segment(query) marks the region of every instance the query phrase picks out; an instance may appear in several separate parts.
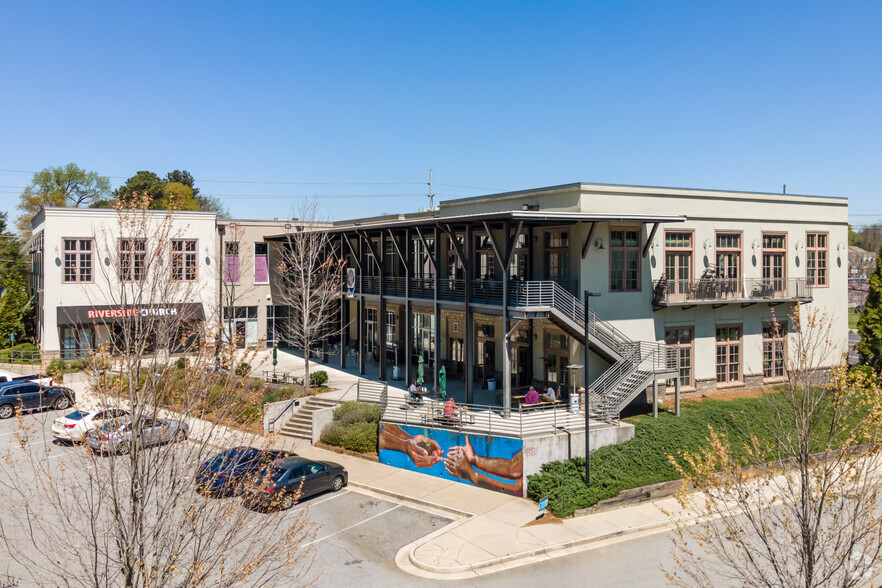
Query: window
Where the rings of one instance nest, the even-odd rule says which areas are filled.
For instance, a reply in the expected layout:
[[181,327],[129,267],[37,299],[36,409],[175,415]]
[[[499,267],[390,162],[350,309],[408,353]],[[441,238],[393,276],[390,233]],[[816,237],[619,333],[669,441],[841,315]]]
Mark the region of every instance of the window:
[[93,327],[88,326],[86,327],[81,326],[77,327],[61,327],[61,359],[75,359],[88,356],[93,348],[93,344],[95,339]]
[[510,267],[510,274],[513,279],[527,280],[528,246],[528,236],[526,231],[522,231],[517,237],[515,241]]
[[178,281],[195,281],[197,276],[197,242],[194,240],[172,240],[172,279]]
[[119,272],[121,281],[139,281],[143,279],[146,265],[146,241],[143,239],[121,239],[119,242]]
[[820,287],[824,287],[828,285],[827,278],[827,262],[828,258],[827,247],[827,233],[808,233],[806,237],[806,265],[808,286]]
[[397,312],[393,310],[386,310],[386,322],[385,327],[386,331],[385,338],[385,342],[390,349],[396,341],[397,331]]
[[763,324],[763,375],[765,379],[770,379],[783,378],[785,375],[785,343],[787,328],[787,322],[770,321]]
[[782,234],[764,234],[762,238],[762,278],[775,293],[783,293],[785,289],[786,245],[786,235]]
[[92,282],[93,278],[92,273],[93,268],[92,263],[92,239],[64,239],[64,283],[87,282]]
[[478,235],[478,242],[477,250],[478,262],[478,279],[490,280],[494,279],[495,273],[495,255],[490,237],[486,235]]
[[725,279],[738,280],[741,276],[741,234],[733,233],[716,233],[716,255],[717,277]]
[[225,274],[224,278],[226,283],[231,284],[239,282],[239,242],[226,242],[224,245]]
[[544,362],[544,379],[555,386],[558,390],[569,387],[569,370],[566,366],[570,364],[569,351],[569,340],[566,335],[552,332],[546,332],[545,339]]
[[717,383],[732,383],[741,381],[741,356],[740,352],[741,342],[741,326],[724,326],[716,328],[716,375]]
[[434,338],[435,326],[433,314],[427,314],[414,312],[413,319],[413,333],[414,355],[414,361],[417,361],[417,356],[423,356],[427,366],[433,364],[435,347]]
[[290,310],[288,306],[280,305],[274,306],[267,306],[267,317],[266,322],[267,344],[269,348],[274,344],[281,344],[287,335],[290,323],[289,318]]
[[255,345],[258,341],[258,307],[254,306],[241,306],[231,307],[227,306],[223,308],[224,318],[224,331],[227,341],[234,343],[239,348],[243,348]]
[[668,280],[668,292],[678,294],[685,294],[689,292],[692,278],[693,252],[693,234],[689,232],[665,232],[665,273]]
[[[690,387],[694,386],[692,369],[693,357],[694,327],[678,327],[665,329],[665,341],[667,348],[678,349],[679,361],[679,374],[681,386]],[[671,381],[666,385],[673,386],[673,382]]]
[[639,229],[612,229],[610,233],[610,291],[640,291],[640,244]]
[[547,279],[566,284],[570,280],[569,255],[569,243],[567,230],[559,230],[545,232],[545,255]]
[[265,284],[269,282],[268,271],[268,243],[254,243],[254,283],[259,284]]

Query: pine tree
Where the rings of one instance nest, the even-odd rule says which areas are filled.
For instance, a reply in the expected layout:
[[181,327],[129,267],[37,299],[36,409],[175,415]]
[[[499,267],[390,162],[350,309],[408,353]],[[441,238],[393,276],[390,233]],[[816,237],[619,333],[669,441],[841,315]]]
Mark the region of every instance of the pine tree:
[[10,272],[6,278],[6,289],[0,302],[0,345],[7,346],[12,344],[11,334],[15,336],[15,342],[22,342],[24,338],[23,309],[28,300],[28,296],[25,287],[25,281],[23,275],[17,272]]
[[857,346],[857,350],[860,355],[861,363],[872,367],[878,372],[882,372],[882,245],[877,255],[877,262],[875,271],[869,278],[869,285],[868,294],[864,309],[858,321],[857,327],[861,339]]

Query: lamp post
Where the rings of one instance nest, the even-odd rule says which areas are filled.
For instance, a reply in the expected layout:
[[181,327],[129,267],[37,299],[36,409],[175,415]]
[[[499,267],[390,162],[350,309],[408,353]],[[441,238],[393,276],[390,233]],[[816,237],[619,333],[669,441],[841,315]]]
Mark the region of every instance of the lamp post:
[[584,359],[585,381],[585,469],[585,478],[586,486],[590,486],[590,430],[589,426],[590,398],[589,330],[589,302],[591,297],[601,296],[599,292],[591,292],[587,290],[584,293]]

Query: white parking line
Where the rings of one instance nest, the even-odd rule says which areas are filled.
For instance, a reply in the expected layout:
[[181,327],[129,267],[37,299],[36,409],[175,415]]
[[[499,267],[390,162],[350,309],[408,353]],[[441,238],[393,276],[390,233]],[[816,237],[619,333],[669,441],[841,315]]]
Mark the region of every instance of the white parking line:
[[304,504],[304,508],[309,507],[316,506],[325,502],[349,493],[349,491],[348,490],[344,491],[335,493],[330,496],[326,497],[323,499],[316,502],[308,502]]
[[342,533],[352,529],[353,528],[361,525],[371,520],[388,513],[402,506],[400,504],[393,507],[347,527],[303,545],[302,547],[308,547]]

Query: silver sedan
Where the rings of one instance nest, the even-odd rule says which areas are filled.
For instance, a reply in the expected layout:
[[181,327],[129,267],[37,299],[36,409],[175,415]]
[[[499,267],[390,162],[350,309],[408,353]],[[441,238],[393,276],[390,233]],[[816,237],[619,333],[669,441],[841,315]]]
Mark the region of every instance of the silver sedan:
[[125,419],[106,423],[98,428],[90,430],[86,436],[86,441],[92,450],[103,453],[112,453],[127,454],[136,443],[141,448],[167,443],[185,441],[188,437],[188,428],[185,422],[171,419],[165,419],[141,418],[139,428],[129,419]]

